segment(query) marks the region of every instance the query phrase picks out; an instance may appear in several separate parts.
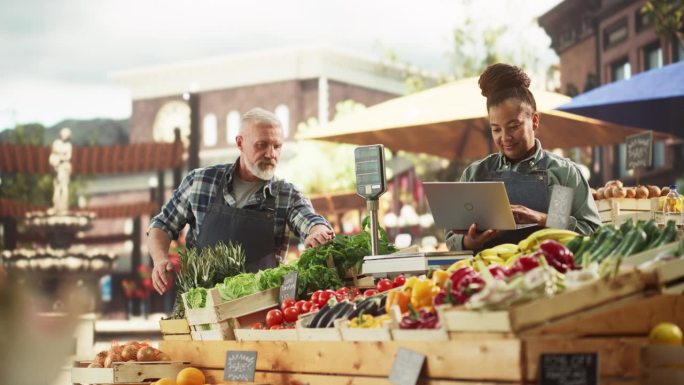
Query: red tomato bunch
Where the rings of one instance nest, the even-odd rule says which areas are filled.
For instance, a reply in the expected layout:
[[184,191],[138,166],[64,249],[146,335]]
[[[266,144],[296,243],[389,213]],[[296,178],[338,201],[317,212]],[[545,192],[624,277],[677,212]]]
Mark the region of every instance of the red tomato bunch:
[[258,322],[252,325],[252,329],[275,329],[294,328],[294,324],[298,319],[300,314],[304,314],[318,310],[319,306],[311,301],[296,301],[290,298],[283,301],[280,309],[274,309],[269,311],[266,315],[265,325],[260,322]]

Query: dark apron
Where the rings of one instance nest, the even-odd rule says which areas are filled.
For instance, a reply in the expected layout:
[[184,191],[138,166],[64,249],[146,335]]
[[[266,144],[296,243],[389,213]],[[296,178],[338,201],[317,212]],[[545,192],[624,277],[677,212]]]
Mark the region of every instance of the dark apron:
[[226,204],[223,194],[228,171],[226,169],[220,183],[218,191],[210,205],[199,233],[197,245],[200,249],[213,246],[220,242],[227,244],[230,241],[241,245],[246,255],[246,271],[252,273],[277,266],[275,236],[274,232],[275,228],[275,212],[277,205],[276,199],[279,195],[280,183],[277,183],[277,190],[275,196],[268,196],[262,203],[258,210],[231,207]]
[[[516,171],[507,170],[499,171],[491,171],[487,172],[478,179],[482,181],[502,181],[504,183],[510,204],[514,204],[521,205],[533,210],[544,213],[548,212],[549,204],[548,179],[547,171],[548,165],[548,157],[545,152],[543,156],[536,166],[536,169],[527,174],[523,174]],[[516,244],[520,241],[541,228],[539,225],[516,230],[503,231],[495,238],[485,243],[483,249],[490,248],[503,243],[512,243]]]

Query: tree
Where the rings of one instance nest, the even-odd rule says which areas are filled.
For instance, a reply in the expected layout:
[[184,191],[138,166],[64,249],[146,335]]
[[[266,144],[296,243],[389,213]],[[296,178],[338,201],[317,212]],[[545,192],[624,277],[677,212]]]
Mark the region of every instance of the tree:
[[641,12],[649,17],[653,24],[657,34],[661,37],[668,41],[673,41],[678,40],[680,45],[684,46],[684,0],[648,0],[641,9]]

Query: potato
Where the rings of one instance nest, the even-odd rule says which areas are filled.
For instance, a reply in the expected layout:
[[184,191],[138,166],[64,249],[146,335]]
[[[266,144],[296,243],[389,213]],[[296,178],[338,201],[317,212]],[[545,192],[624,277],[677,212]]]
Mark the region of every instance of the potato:
[[142,362],[156,361],[157,359],[158,354],[158,350],[148,346],[147,346],[140,348],[137,353],[137,361]]
[[606,188],[602,187],[598,189],[596,195],[596,200],[601,200],[605,198],[604,192]]
[[642,185],[639,185],[636,189],[636,196],[634,196],[638,199],[647,199],[649,196],[649,191],[647,187]]
[[648,187],[647,185],[649,192],[649,198],[660,197],[661,195],[661,191],[659,187],[658,186],[650,185]]
[[624,187],[623,184],[623,182],[619,180],[611,180],[607,182],[606,181],[605,187],[615,186]]
[[108,353],[107,351],[102,351],[98,353],[97,354],[94,359],[94,363],[96,363],[100,365],[100,367],[104,367],[104,363]]
[[627,187],[626,189],[625,187],[626,197],[627,198],[635,198],[636,194],[636,188],[634,187]]
[[111,368],[113,363],[118,362],[122,362],[123,360],[120,354],[116,352],[110,351],[105,360],[104,365],[105,368]]
[[129,344],[125,346],[124,347],[121,353],[121,356],[124,361],[127,361],[136,360],[139,347],[133,344]]
[[666,186],[662,188],[660,196],[667,196],[668,193],[669,195],[670,190],[669,186]]
[[614,185],[612,188],[612,196],[615,198],[622,198],[626,197],[626,190],[622,187],[618,185]]

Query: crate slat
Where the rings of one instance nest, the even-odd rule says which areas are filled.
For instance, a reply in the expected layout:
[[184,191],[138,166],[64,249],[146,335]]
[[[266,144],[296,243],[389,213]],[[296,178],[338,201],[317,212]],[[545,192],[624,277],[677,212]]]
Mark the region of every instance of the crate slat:
[[190,366],[189,361],[174,361],[170,362],[118,362],[113,364],[111,368],[88,368],[83,366],[91,362],[79,362],[71,370],[71,382],[75,384],[140,384],[153,382],[163,377],[170,377],[175,378],[178,373],[183,369]]

